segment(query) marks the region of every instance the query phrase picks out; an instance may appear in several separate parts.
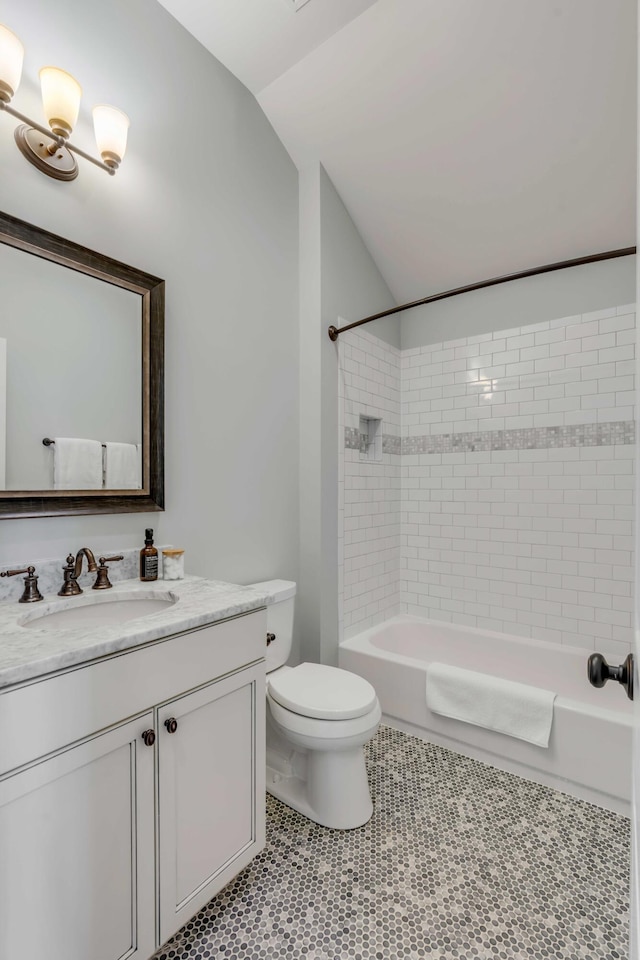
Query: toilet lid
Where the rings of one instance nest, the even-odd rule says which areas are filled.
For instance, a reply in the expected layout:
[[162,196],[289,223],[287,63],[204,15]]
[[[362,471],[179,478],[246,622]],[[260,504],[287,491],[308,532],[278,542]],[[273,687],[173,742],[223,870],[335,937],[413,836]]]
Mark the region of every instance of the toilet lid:
[[277,703],[293,712],[306,717],[333,720],[350,719],[363,716],[373,708],[376,702],[376,693],[370,683],[357,675],[334,667],[312,663],[305,663],[269,678],[269,694]]

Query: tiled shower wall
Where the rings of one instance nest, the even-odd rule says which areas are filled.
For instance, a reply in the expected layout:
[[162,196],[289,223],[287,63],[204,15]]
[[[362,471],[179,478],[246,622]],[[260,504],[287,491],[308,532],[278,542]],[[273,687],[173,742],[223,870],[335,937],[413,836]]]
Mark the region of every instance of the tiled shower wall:
[[[400,351],[364,331],[357,333],[351,331],[339,337],[339,432],[342,440],[339,450],[339,599],[340,635],[350,635],[400,612],[401,568],[401,489],[400,440],[401,434]],[[360,415],[381,419],[382,423],[381,460],[365,460],[366,448],[360,430]]]
[[[400,354],[402,395],[401,454],[389,458],[401,460],[401,547],[398,608],[403,612],[589,648],[624,657],[631,646],[632,601],[635,325],[634,306],[627,306],[404,351]],[[372,597],[360,605],[354,569],[348,584],[344,570],[344,635],[350,635],[390,615],[382,604],[377,610]],[[367,366],[367,343],[386,354],[391,349],[370,335],[351,357],[349,377],[358,382],[361,372],[352,364]],[[363,508],[346,466],[360,454],[344,449],[345,509]],[[354,427],[359,397],[352,395],[345,409],[344,427]],[[353,437],[341,430],[342,442],[353,443]]]

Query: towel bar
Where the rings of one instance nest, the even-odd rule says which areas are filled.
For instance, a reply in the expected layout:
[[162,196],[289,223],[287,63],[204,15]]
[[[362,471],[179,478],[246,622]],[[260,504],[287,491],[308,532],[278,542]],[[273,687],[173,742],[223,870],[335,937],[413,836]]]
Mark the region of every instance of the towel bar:
[[[44,444],[47,448],[55,444],[55,440],[46,437],[42,439],[43,446]],[[105,448],[107,444],[101,443],[102,447]]]

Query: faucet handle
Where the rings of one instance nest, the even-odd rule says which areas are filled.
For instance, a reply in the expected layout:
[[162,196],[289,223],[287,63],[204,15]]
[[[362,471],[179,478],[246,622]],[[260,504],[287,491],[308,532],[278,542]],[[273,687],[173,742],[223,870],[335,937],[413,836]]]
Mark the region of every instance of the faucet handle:
[[107,589],[113,587],[108,577],[108,567],[105,565],[109,562],[116,562],[124,559],[124,555],[121,554],[108,557],[100,556],[99,561],[100,565],[98,569],[97,577],[92,589],[96,590]]
[[23,593],[18,602],[23,603],[36,602],[44,599],[38,588],[38,578],[35,574],[35,567],[30,564],[27,568],[0,572],[0,577],[9,577],[25,573],[28,575],[23,579],[25,584]]

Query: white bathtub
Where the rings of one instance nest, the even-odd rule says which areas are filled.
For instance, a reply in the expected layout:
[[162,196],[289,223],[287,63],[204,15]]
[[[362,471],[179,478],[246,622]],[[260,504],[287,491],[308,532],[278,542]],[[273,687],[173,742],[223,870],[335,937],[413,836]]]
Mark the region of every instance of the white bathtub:
[[[589,684],[586,673],[588,651],[407,616],[398,616],[340,644],[339,665],[369,680],[376,689],[383,711],[383,721],[420,738],[629,816],[631,787],[632,705],[621,685],[610,681],[604,688],[596,689]],[[430,661],[443,662],[556,691],[557,696],[549,748],[544,749],[515,738],[431,713],[426,704],[426,668]]]

